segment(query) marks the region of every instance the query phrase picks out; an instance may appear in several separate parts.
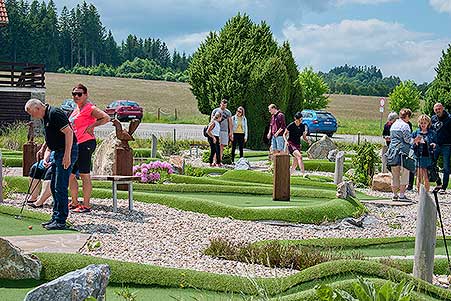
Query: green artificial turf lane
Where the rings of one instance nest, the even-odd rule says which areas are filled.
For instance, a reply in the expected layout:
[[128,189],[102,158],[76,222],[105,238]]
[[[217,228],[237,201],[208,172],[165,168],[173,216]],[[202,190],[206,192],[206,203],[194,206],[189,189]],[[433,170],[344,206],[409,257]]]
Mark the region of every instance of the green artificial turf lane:
[[[137,300],[159,300],[163,301],[186,300],[209,300],[228,301],[243,300],[242,296],[238,294],[213,292],[214,291],[208,291],[191,289],[173,288],[143,287],[128,287],[128,291],[136,294]],[[18,284],[16,285],[11,281],[6,285],[2,285],[3,279],[0,283],[0,295],[2,300],[8,301],[23,300],[25,295],[35,287],[41,284],[41,282],[32,282],[30,286]],[[111,286],[107,286],[106,300],[111,301],[122,301],[126,300],[115,292],[122,291],[122,287]]]
[[[15,217],[11,215],[5,214],[0,213],[0,236],[18,236],[39,235],[52,234],[73,233],[73,231],[67,230],[63,230],[49,231],[45,229],[41,226],[42,220],[24,217],[21,219],[15,219]],[[27,229],[31,225],[33,229]]]
[[213,201],[224,204],[240,207],[267,207],[271,206],[280,207],[280,206],[287,207],[306,207],[324,204],[326,202],[330,201],[330,199],[316,198],[309,198],[291,197],[289,202],[287,201],[273,201],[271,195],[260,195],[224,193],[193,193],[171,192],[154,192],[160,194],[175,195],[184,197],[188,197]]
[[[368,257],[374,257],[397,256],[413,256],[415,247],[415,241],[409,241],[407,242],[401,242],[373,245],[363,247],[353,248],[345,248],[339,251],[345,254],[358,253]],[[437,236],[435,255],[446,255],[444,244],[442,237]],[[451,251],[451,240],[447,239],[448,250]]]

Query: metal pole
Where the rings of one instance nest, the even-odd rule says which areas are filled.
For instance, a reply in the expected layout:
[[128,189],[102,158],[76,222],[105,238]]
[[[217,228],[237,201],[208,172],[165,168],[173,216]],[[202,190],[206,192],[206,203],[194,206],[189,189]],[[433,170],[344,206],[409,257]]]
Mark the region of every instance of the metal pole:
[[173,132],[173,139],[175,145],[176,143],[176,130],[174,127]]
[[160,108],[158,108],[157,111],[157,120],[160,120]]
[[358,137],[357,144],[360,145],[360,137],[361,133],[359,130],[358,135]]
[[383,112],[380,112],[380,130],[382,127],[382,122],[383,116]]

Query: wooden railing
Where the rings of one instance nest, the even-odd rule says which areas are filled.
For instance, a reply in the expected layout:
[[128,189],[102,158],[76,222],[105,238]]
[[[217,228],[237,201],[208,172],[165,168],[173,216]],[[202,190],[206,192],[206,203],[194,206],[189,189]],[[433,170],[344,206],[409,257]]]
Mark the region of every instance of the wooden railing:
[[45,88],[45,65],[43,64],[19,63],[15,62],[0,62],[0,86],[21,87],[30,87]]

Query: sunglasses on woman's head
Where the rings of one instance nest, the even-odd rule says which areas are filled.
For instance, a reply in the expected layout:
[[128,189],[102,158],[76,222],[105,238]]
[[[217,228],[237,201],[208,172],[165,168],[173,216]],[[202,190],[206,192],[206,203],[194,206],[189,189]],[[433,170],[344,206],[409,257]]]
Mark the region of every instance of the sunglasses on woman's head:
[[80,97],[84,94],[81,92],[72,92],[72,96],[76,96]]

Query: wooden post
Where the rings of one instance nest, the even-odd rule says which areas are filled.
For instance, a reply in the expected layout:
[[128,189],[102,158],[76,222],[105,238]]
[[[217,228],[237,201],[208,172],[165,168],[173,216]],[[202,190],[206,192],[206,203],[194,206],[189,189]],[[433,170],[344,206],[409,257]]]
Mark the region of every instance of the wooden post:
[[28,177],[31,166],[36,162],[36,154],[38,150],[38,145],[34,142],[27,142],[27,143],[23,145],[23,159],[22,164],[23,176]]
[[273,201],[290,201],[290,158],[288,154],[280,153],[273,156],[274,167],[273,186]]
[[174,127],[173,132],[173,143],[176,144],[176,130]]
[[157,111],[157,120],[160,120],[160,108],[158,108]]
[[151,151],[151,158],[156,158],[157,152],[157,145],[158,141],[156,135],[154,134],[152,134],[152,141],[151,148],[152,146]]
[[[127,148],[117,147],[115,150],[115,162],[113,168],[113,175],[130,176],[134,175],[133,174],[132,170],[133,166],[133,151],[131,148]],[[119,184],[118,187],[119,190],[128,190],[128,185],[124,184]]]
[[413,276],[421,279],[430,283],[432,283],[432,279],[434,266],[434,254],[436,243],[436,232],[437,212],[437,208],[430,195],[425,189],[423,185],[421,185],[418,209],[416,228],[415,250],[413,272]]
[[357,135],[358,135],[357,140],[357,144],[360,145],[360,138],[361,132],[359,131]]
[[175,108],[174,110],[175,120],[179,119],[178,118],[177,109]]
[[344,161],[345,160],[344,153],[343,151],[339,151],[336,156],[335,163],[334,183],[335,184],[339,184],[343,181],[343,177]]
[[382,153],[381,151],[382,155],[381,157],[382,167],[382,173],[388,173],[387,164],[387,157],[386,159],[385,154],[388,150],[388,146],[384,145],[382,148]]

